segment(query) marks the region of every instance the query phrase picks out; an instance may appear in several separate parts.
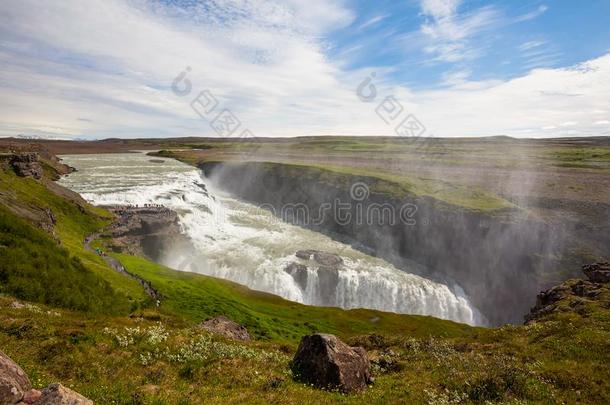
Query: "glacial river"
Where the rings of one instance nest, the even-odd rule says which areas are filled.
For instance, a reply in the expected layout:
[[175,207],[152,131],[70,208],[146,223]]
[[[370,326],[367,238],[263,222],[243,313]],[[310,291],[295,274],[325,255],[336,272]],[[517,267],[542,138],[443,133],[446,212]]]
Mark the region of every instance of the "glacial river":
[[[280,221],[271,214],[252,205],[238,200],[214,188],[198,169],[172,159],[152,158],[142,153],[123,154],[73,155],[61,156],[65,163],[79,170],[62,178],[60,184],[77,192],[88,201],[97,205],[126,205],[161,204],[176,211],[179,215],[182,230],[193,242],[198,253],[176,251],[161,259],[161,263],[178,270],[195,272],[240,283],[252,289],[272,293],[293,301],[313,305],[329,305],[345,308],[368,308],[399,313],[429,315],[475,325],[483,324],[484,320],[457,286],[447,286],[399,269],[379,258],[372,257],[321,234]],[[328,279],[320,279],[313,263],[295,257],[295,252],[301,249],[315,249],[340,255],[344,261],[338,271],[338,277],[328,286]],[[309,266],[306,282],[296,280],[285,268],[293,261]]]

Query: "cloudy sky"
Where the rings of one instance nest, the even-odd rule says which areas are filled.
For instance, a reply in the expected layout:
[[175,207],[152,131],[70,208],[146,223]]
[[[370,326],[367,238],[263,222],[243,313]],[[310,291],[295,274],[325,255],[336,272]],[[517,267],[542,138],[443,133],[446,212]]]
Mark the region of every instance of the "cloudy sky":
[[[405,117],[414,116],[430,136],[467,136],[504,135],[530,137],[610,135],[610,1],[534,0],[529,1],[431,0],[65,0],[59,1],[1,0],[0,5],[0,136],[39,136],[72,138],[212,136],[222,133],[234,136],[287,136],[333,134],[356,135],[392,135]],[[214,127],[212,122],[229,124]]]

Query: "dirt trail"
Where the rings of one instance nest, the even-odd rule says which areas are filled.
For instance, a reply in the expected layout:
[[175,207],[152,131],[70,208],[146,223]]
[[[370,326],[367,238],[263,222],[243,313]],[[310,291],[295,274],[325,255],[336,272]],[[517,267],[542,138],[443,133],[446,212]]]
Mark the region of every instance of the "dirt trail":
[[[100,255],[106,262],[109,266],[118,272],[137,281],[144,289],[146,294],[154,300],[156,306],[160,305],[162,298],[161,294],[157,290],[152,287],[151,283],[137,275],[130,272],[115,258],[105,255]],[[99,236],[98,234],[93,234],[85,238],[84,245],[85,249],[93,253],[98,254],[95,249],[91,247],[91,242]]]

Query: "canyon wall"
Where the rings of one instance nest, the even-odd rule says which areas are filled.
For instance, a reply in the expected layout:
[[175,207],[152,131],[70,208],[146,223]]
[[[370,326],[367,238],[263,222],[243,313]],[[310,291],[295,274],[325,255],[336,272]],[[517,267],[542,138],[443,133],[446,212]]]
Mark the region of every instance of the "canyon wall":
[[[580,258],[568,252],[574,233],[571,223],[548,224],[517,208],[483,212],[463,208],[428,197],[394,192],[395,185],[377,178],[333,172],[316,168],[270,163],[208,163],[199,164],[205,175],[219,188],[265,209],[269,209],[282,219],[329,235],[368,253],[383,258],[398,267],[449,285],[458,284],[491,324],[522,323],[523,317],[534,304],[536,292],[571,276],[562,269],[578,268]],[[355,195],[354,184],[364,187],[365,194]]]

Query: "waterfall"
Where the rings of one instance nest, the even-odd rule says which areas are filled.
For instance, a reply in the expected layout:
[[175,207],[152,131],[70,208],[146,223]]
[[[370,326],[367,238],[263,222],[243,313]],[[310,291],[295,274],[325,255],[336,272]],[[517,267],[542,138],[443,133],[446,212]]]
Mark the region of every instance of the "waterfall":
[[[169,267],[234,281],[255,290],[271,293],[293,301],[311,305],[337,306],[343,308],[367,308],[399,313],[428,315],[475,325],[485,324],[484,320],[458,286],[448,286],[398,269],[381,259],[369,256],[319,233],[280,221],[270,213],[226,195],[220,190],[215,190],[196,168],[168,159],[161,163],[153,163],[145,154],[114,154],[110,155],[63,156],[64,161],[79,170],[60,180],[63,185],[81,194],[86,200],[99,205],[126,205],[161,204],[178,212],[183,232],[193,241],[196,251],[175,251],[160,261]],[[329,275],[315,263],[295,257],[295,252],[300,249],[315,249],[339,255],[344,261]],[[286,270],[292,262],[307,267],[298,277]]]

